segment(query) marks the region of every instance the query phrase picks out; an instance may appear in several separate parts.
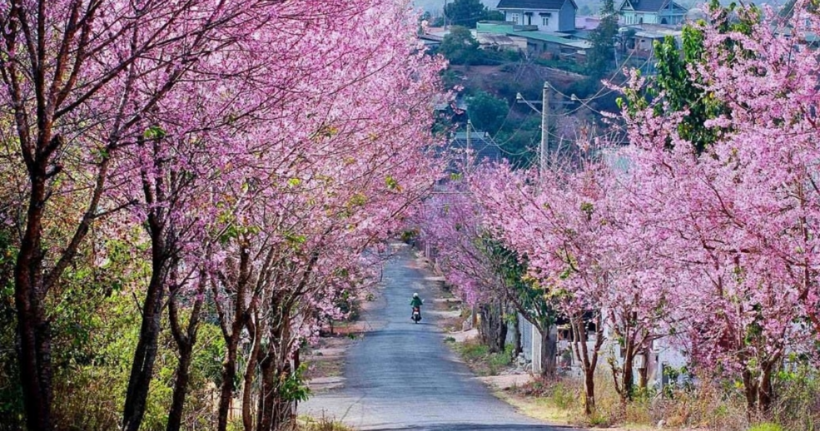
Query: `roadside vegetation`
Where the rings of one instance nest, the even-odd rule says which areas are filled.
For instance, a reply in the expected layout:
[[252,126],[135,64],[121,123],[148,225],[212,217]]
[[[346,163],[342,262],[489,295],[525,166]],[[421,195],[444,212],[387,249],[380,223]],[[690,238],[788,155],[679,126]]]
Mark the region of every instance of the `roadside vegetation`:
[[462,343],[453,343],[455,350],[474,372],[480,376],[496,376],[502,371],[509,367],[512,362],[512,351],[513,347],[509,345],[501,352],[490,352],[488,347],[477,340],[469,340]]

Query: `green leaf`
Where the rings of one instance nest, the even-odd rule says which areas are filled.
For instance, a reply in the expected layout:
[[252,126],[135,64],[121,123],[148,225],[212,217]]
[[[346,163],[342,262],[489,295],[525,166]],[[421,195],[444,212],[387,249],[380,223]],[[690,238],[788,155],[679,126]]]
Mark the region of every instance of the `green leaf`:
[[145,139],[159,139],[163,138],[168,134],[165,130],[158,126],[154,125],[145,130],[144,135]]

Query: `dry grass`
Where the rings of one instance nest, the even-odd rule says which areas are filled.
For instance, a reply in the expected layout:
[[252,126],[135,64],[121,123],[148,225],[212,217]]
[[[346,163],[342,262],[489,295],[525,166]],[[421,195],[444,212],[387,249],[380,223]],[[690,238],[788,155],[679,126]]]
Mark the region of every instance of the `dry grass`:
[[590,427],[616,428],[627,430],[637,430],[655,428],[661,421],[664,429],[705,429],[727,431],[741,431],[749,428],[743,401],[736,393],[728,393],[715,386],[707,385],[674,391],[668,396],[654,395],[636,398],[633,402],[623,405],[611,381],[611,377],[604,372],[596,376],[596,409],[590,417],[583,414],[582,395],[583,388],[579,378],[563,378],[555,382],[536,381],[513,390],[501,396],[527,415],[557,424]]
[[306,416],[302,416],[297,419],[297,424],[294,431],[355,431],[354,429],[345,425],[340,422],[326,418],[315,418]]
[[512,346],[506,346],[509,348],[503,352],[494,353],[490,353],[488,348],[477,339],[471,339],[461,343],[450,342],[454,349],[469,367],[479,376],[495,376],[505,369],[510,367],[512,357],[511,352]]

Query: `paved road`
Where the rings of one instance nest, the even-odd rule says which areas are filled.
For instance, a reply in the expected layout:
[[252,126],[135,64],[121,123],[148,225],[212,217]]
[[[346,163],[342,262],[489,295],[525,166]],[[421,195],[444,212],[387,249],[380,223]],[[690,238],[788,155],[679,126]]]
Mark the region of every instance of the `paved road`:
[[454,356],[443,342],[441,332],[435,325],[436,315],[423,308],[423,321],[415,325],[410,319],[409,301],[414,290],[429,301],[433,296],[434,282],[424,278],[428,275],[416,267],[411,253],[405,246],[386,266],[384,274],[386,287],[382,294],[384,298],[383,305],[369,312],[365,318],[374,324],[374,330],[365,334],[363,339],[354,344],[348,354],[344,374],[346,381],[343,388],[320,394],[300,406],[300,412],[314,416],[341,419],[347,424],[362,430],[432,430],[437,431],[510,430],[521,431],[553,429],[515,412],[513,408],[494,397],[482,383],[474,379],[473,375],[465,365],[456,361]]

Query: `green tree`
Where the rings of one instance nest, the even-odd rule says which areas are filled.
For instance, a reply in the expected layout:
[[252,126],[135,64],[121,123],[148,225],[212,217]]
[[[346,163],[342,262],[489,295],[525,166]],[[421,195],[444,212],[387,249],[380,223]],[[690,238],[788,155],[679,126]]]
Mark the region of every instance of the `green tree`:
[[508,112],[509,107],[505,100],[499,99],[488,93],[483,91],[479,91],[469,100],[468,107],[468,114],[475,128],[484,131],[495,134],[501,126]]
[[495,10],[487,10],[484,20],[491,21],[505,21],[505,16],[502,12]]
[[557,339],[552,330],[556,323],[558,316],[553,303],[555,294],[548,287],[542,286],[527,274],[527,256],[521,256],[505,247],[502,243],[489,236],[485,236],[479,239],[480,247],[487,256],[494,272],[498,275],[501,282],[500,288],[506,300],[510,302],[515,310],[519,313],[529,322],[536,327],[541,335],[541,372],[543,377],[554,378],[557,372],[556,356],[557,352]]
[[479,50],[479,44],[472,35],[468,28],[461,26],[455,26],[451,28],[450,33],[445,36],[439,48],[439,52],[454,65],[472,64],[477,60],[480,55]]
[[486,7],[482,4],[480,0],[457,0],[452,3],[445,4],[444,13],[450,23],[469,28],[475,28],[478,21],[486,19],[487,11]]
[[591,32],[590,39],[592,46],[588,51],[587,56],[587,74],[596,79],[603,77],[608,71],[612,70],[614,63],[614,39],[618,34],[618,17],[614,5],[614,0],[605,0],[601,10],[602,19],[598,27]]
[[[717,139],[723,131],[717,128],[708,128],[703,125],[706,121],[728,113],[726,108],[711,94],[706,93],[701,87],[701,83],[691,77],[688,71],[690,65],[702,64],[706,58],[703,42],[703,33],[695,27],[685,26],[682,31],[681,46],[670,36],[654,45],[657,75],[651,83],[643,102],[639,102],[635,107],[646,106],[646,98],[653,98],[663,93],[665,105],[656,104],[656,115],[663,115],[664,109],[670,112],[689,111],[678,128],[678,133],[682,138],[694,143],[699,153]],[[720,31],[724,33],[734,31],[750,35],[752,26],[759,18],[756,8],[752,8],[750,12],[741,11],[736,20],[726,19],[737,11],[734,3],[723,9],[717,1],[713,0],[711,6],[716,10],[720,9]],[[732,52],[735,42],[727,39],[725,46],[728,52]],[[740,51],[744,55],[753,55],[753,53]]]

